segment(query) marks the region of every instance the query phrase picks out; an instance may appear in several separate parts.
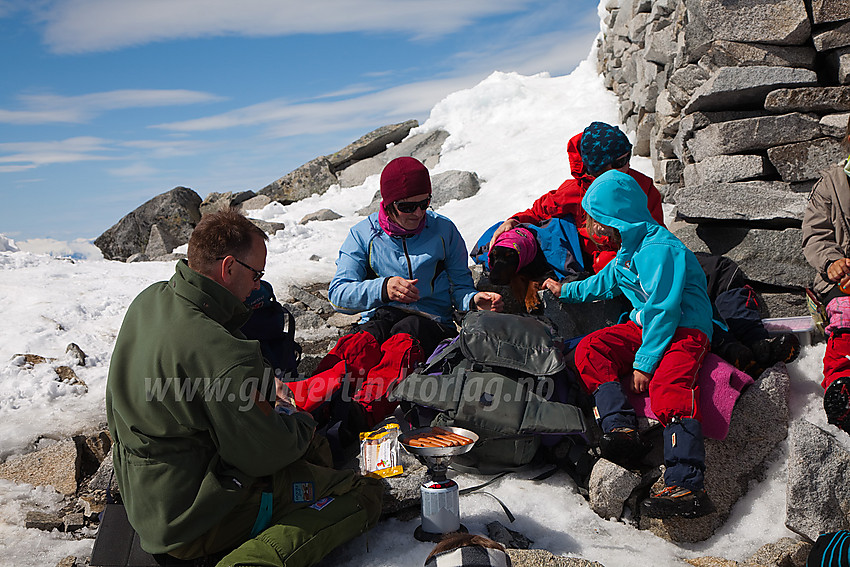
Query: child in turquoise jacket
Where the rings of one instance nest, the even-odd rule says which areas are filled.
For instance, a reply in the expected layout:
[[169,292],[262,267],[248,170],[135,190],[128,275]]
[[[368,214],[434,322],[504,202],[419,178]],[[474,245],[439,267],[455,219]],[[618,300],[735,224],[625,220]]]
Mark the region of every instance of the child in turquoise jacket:
[[648,392],[653,411],[664,426],[665,488],[642,503],[641,514],[651,517],[700,517],[714,510],[704,488],[705,454],[698,405],[698,372],[709,347],[712,330],[712,307],[707,295],[705,276],[695,255],[663,226],[653,219],[648,209],[646,195],[631,177],[617,170],[609,170],[595,179],[582,200],[582,207],[588,214],[588,233],[606,238],[617,250],[616,257],[594,276],[584,280],[562,284],[550,279],[542,284],[565,302],[580,302],[607,299],[624,294],[633,306],[627,322],[598,330],[584,337],[576,349],[576,364],[585,387],[594,397],[603,435],[600,445],[605,457],[630,468],[641,460],[648,449],[637,431],[634,410],[629,404],[621,385],[622,378],[634,392]]

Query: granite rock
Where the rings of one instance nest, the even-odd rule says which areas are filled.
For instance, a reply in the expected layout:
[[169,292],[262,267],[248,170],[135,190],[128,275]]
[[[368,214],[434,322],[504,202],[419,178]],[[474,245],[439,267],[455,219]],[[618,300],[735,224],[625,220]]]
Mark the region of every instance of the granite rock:
[[761,106],[766,96],[770,91],[784,87],[817,85],[817,74],[811,70],[779,66],[775,67],[765,66],[751,66],[747,67],[721,67],[705,82],[696,89],[683,110],[686,114],[701,110],[723,110]]
[[[810,285],[814,278],[815,272],[803,257],[800,245],[802,238],[802,231],[798,228],[789,228],[782,230],[744,227],[737,224],[708,224],[698,225],[689,223],[673,227],[673,233],[689,248],[694,251],[725,255],[739,264],[746,273],[749,279],[768,285],[801,290]],[[776,314],[770,316],[782,316]]]
[[678,215],[687,221],[714,220],[743,221],[769,221],[788,225],[799,223],[802,219],[808,196],[790,191],[787,183],[766,181],[742,181],[733,183],[705,183],[701,185],[685,186],[678,190],[673,197],[676,203]]
[[758,150],[764,150],[773,146],[809,140],[822,136],[818,118],[799,113],[790,113],[782,115],[746,118],[711,124],[693,133],[693,137],[687,141],[687,147],[696,162],[718,154],[738,154]]
[[788,475],[786,497],[786,513],[785,524],[789,529],[814,541],[820,533],[842,529],[850,529],[850,486],[846,481],[850,472],[850,452],[832,436],[847,434],[830,426],[828,432],[805,420],[796,420],[790,427],[789,438]]
[[832,112],[846,111],[850,106],[850,86],[785,88],[775,90],[766,95],[764,108],[772,112],[782,113],[794,111],[801,112],[816,112],[821,114]]
[[816,179],[820,178],[823,172],[839,161],[838,157],[843,154],[841,142],[833,138],[819,138],[813,140],[780,146],[776,146],[767,150],[768,157],[784,181],[797,182]]
[[179,245],[186,243],[191,233],[201,216],[199,208],[202,199],[193,190],[183,187],[176,187],[170,191],[159,195],[149,200],[124,217],[97,238],[94,243],[108,260],[125,260],[133,254],[143,253],[148,243],[152,226],[157,223],[161,230],[167,231]]

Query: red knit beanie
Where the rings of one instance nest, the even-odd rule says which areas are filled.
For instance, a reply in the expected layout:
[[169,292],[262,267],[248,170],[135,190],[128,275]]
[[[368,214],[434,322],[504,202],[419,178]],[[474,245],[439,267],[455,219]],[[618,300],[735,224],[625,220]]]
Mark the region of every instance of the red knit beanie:
[[425,194],[431,194],[432,190],[428,169],[418,160],[412,157],[399,157],[389,162],[383,169],[380,180],[380,192],[385,205],[414,196]]

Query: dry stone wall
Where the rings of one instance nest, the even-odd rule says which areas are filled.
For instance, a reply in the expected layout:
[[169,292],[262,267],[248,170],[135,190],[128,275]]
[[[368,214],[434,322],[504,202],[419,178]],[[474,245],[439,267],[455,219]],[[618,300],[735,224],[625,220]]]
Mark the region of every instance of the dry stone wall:
[[[656,182],[668,202],[676,203],[679,223],[672,230],[693,249],[726,255],[739,262],[751,280],[796,291],[811,284],[813,273],[800,252],[802,217],[808,194],[823,170],[845,157],[840,143],[850,116],[850,1],[835,0],[608,0],[604,20],[605,28],[598,45],[598,66],[607,87],[620,98],[620,119],[635,136],[635,154],[652,158]],[[768,313],[774,316],[805,313],[802,302],[781,301],[792,313]]]

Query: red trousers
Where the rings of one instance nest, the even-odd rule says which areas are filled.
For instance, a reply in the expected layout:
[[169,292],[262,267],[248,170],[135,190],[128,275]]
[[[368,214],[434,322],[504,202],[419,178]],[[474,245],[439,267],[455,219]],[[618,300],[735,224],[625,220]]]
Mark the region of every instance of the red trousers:
[[[703,331],[679,327],[676,331],[671,343],[653,374],[649,384],[650,407],[665,427],[673,417],[700,419],[698,404],[698,373],[709,347],[709,340]],[[635,354],[641,344],[642,328],[630,321],[598,330],[584,337],[576,348],[575,360],[582,382],[589,393],[593,394],[601,384],[626,378],[629,382],[623,387],[630,388]]]
[[842,377],[850,376],[850,360],[845,356],[850,354],[850,332],[844,332],[836,336],[833,334],[828,340],[824,356],[823,365],[823,371],[824,377],[821,385],[825,389],[836,379]]

